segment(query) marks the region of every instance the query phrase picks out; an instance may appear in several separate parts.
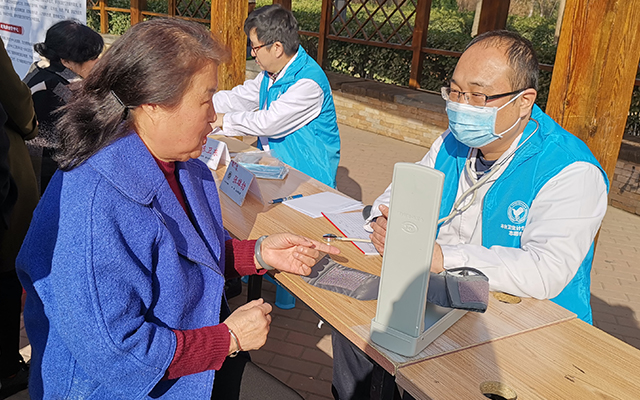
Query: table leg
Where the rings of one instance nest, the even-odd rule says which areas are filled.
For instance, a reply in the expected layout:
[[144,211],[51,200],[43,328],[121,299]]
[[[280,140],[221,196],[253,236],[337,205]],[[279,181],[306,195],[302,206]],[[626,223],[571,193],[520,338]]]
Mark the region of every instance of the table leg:
[[249,275],[248,285],[247,302],[261,298],[261,294],[263,277],[260,275]]
[[371,378],[371,387],[370,398],[373,400],[392,400],[399,399],[399,391],[397,394],[395,378],[379,365],[375,362]]

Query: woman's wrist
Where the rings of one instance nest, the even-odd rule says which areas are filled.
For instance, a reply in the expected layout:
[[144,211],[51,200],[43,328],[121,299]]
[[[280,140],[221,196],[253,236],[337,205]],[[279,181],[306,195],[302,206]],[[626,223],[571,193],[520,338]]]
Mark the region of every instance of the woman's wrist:
[[236,335],[229,327],[228,330],[230,337],[230,341],[229,352],[228,356],[230,357],[234,357],[239,353],[237,352],[242,351],[240,344]]
[[259,266],[266,270],[273,270],[274,268],[265,262],[262,257],[262,250],[261,248],[262,242],[269,236],[265,235],[259,238],[256,242],[255,247],[255,258]]

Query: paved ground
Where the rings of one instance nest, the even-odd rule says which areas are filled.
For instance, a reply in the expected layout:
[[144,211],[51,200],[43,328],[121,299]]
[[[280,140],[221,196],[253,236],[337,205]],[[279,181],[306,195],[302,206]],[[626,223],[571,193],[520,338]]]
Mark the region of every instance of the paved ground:
[[[640,349],[640,216],[635,215],[610,207],[603,223],[595,256],[592,275],[592,304],[596,326]],[[275,376],[295,389],[308,400],[330,399],[331,361],[330,330],[325,325],[318,329],[318,319],[310,309],[299,301],[293,310],[274,309],[272,327],[267,344],[260,350],[252,353],[253,360]],[[393,164],[400,161],[418,161],[428,149],[341,125],[342,159],[338,172],[338,190],[369,204],[382,192],[391,181]],[[265,299],[273,304],[275,298],[275,287],[265,281],[263,289]],[[232,306],[239,306],[247,298],[244,294],[231,300]],[[30,354],[26,334],[23,339],[25,356]],[[25,392],[10,398],[14,400],[29,399]]]

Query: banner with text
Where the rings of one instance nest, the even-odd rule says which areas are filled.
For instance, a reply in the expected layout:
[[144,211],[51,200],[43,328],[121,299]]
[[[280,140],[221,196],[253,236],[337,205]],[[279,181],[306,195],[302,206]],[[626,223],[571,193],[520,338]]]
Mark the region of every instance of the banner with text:
[[74,19],[86,24],[86,0],[0,0],[0,36],[13,63],[14,68],[20,77],[24,77],[28,71],[31,64],[41,58],[33,49],[33,44],[44,41],[47,29],[57,22],[66,19]]

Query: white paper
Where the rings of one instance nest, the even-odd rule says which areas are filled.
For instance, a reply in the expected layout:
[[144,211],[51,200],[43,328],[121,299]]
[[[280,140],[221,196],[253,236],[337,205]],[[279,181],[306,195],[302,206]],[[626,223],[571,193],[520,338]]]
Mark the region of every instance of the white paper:
[[332,192],[324,192],[283,202],[283,203],[297,211],[314,218],[322,217],[322,213],[339,213],[351,211],[361,210],[364,206],[361,202]]
[[205,145],[203,145],[201,154],[198,158],[206,164],[211,170],[216,170],[221,162],[225,165],[228,165],[231,159],[229,153],[226,143],[221,141],[218,141],[210,137],[208,137]]
[[[364,218],[361,212],[352,212],[348,213],[329,214],[324,213],[324,216],[338,229],[342,236],[350,238],[369,239],[369,233],[364,230]],[[379,254],[374,245],[370,243],[356,242],[351,242],[357,247],[366,255],[377,255]]]

